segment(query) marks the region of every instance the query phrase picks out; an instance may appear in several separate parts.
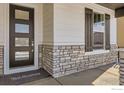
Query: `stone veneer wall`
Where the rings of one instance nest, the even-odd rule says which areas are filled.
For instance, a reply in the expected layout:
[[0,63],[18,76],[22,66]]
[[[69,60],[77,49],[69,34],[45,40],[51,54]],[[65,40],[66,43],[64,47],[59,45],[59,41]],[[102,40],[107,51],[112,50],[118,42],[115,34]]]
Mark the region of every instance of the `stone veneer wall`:
[[78,72],[81,71],[88,69],[95,68],[99,66],[100,66],[112,63],[112,62],[116,62],[117,56],[117,51],[114,50],[117,48],[116,45],[111,45],[111,47],[110,52],[98,54],[88,55],[86,55],[84,49],[85,51],[84,45],[53,45],[55,46],[51,45],[42,45],[42,60],[43,68],[47,71],[54,77],[58,77],[71,74],[72,73]]
[[120,75],[120,79],[119,77],[120,81],[119,79],[120,82],[120,85],[124,85],[124,59],[121,59],[120,62],[120,70],[119,68]]
[[42,53],[41,51],[42,55],[41,53],[42,57],[41,59],[42,65],[42,66],[46,71],[52,75],[53,75],[53,66],[54,62],[53,53],[55,52],[52,45],[42,45],[42,49],[41,47],[42,51],[41,49]]
[[3,73],[3,59],[4,47],[2,46],[0,46],[0,75],[4,74]]
[[42,45],[38,45],[38,67],[41,68],[42,64],[41,60],[42,58],[41,59],[42,55],[41,57],[42,51]]
[[120,74],[120,79],[119,82],[120,80],[120,85],[124,85],[124,50],[120,50],[119,53],[119,62],[120,66],[119,70]]

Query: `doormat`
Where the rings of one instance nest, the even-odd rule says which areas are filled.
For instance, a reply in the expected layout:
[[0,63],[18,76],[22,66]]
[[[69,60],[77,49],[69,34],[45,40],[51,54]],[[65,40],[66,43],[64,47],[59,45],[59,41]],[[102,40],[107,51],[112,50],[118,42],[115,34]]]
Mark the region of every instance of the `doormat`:
[[44,70],[42,69],[38,69],[40,70],[36,70],[24,72],[15,74],[8,75],[2,76],[0,76],[0,85],[19,85],[30,82],[41,79],[46,78],[50,76],[52,76]]

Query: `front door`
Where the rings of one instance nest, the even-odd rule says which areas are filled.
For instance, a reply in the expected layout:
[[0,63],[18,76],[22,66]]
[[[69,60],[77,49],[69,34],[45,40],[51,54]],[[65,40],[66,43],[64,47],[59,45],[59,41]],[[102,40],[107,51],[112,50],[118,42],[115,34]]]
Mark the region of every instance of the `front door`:
[[19,6],[14,5],[10,4],[10,9],[9,13],[10,17],[10,24],[9,29],[10,27],[10,34],[9,32],[10,39],[9,44],[10,46],[9,51],[10,49],[9,53],[10,63],[9,63],[10,68],[15,67],[25,66],[34,65],[34,9],[32,8],[30,8]]

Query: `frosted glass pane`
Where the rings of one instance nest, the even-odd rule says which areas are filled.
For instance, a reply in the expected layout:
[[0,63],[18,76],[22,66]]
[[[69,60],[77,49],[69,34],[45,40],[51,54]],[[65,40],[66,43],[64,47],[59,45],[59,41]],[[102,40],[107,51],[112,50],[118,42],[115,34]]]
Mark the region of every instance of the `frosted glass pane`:
[[15,38],[15,46],[29,46],[29,38]]
[[27,52],[23,51],[20,51],[22,52],[15,52],[15,59],[16,61],[20,61],[23,60],[21,61],[25,60],[29,60],[29,52],[25,51]]
[[15,19],[18,19],[29,20],[29,12],[20,10],[15,10]]
[[25,24],[15,24],[15,32],[18,33],[29,33],[29,25]]

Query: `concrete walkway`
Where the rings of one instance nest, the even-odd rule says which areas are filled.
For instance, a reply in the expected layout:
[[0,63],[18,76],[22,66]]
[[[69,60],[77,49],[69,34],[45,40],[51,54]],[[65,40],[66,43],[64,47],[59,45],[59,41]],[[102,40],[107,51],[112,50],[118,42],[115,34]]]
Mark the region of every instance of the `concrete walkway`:
[[27,85],[119,85],[119,66],[115,64],[111,64],[104,66],[93,69],[88,70],[80,72],[65,76],[58,78],[56,78],[56,79],[50,76],[50,77],[34,81],[27,83],[24,84]]

